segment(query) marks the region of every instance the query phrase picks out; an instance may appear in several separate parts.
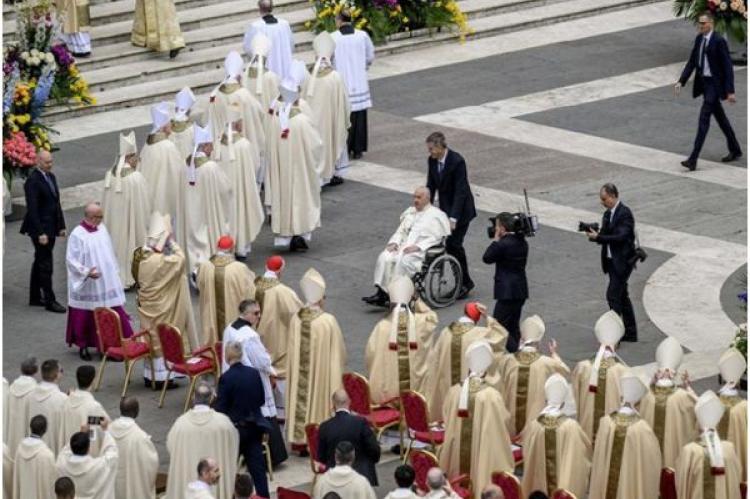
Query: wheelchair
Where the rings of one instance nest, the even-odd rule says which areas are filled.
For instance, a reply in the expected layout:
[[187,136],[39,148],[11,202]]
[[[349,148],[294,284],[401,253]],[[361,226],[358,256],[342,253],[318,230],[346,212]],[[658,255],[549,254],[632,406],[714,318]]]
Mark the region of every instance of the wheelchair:
[[456,301],[461,289],[462,281],[462,271],[458,260],[446,251],[444,244],[440,244],[427,249],[422,267],[413,277],[414,285],[420,296],[431,308],[442,308],[452,305]]

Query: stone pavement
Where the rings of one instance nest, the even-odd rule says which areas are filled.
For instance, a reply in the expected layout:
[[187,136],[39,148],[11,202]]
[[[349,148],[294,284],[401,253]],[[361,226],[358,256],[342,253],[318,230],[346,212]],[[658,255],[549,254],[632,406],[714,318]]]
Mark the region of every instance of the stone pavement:
[[[747,193],[745,160],[729,166],[717,163],[725,148],[718,127],[712,125],[698,172],[687,174],[675,162],[687,154],[692,143],[700,102],[689,99],[689,87],[678,100],[672,97],[670,71],[684,61],[693,38],[692,26],[669,18],[669,1],[596,19],[573,21],[566,27],[546,27],[450,47],[441,46],[415,53],[404,56],[394,56],[375,62],[372,86],[376,108],[370,112],[370,149],[363,162],[354,165],[345,185],[323,190],[323,227],[314,234],[309,253],[288,255],[284,280],[294,287],[308,266],[318,268],[328,281],[327,306],[341,323],[348,347],[347,369],[364,372],[363,356],[368,334],[383,312],[365,306],[358,298],[371,293],[372,265],[425,172],[424,136],[436,129],[445,129],[450,145],[465,156],[481,213],[470,228],[465,245],[476,289],[472,296],[491,306],[492,268],[481,263],[487,218],[498,211],[518,209],[518,197],[526,187],[543,228],[530,242],[529,278],[531,295],[523,314],[540,313],[547,325],[547,337],[559,340],[561,356],[571,365],[594,352],[593,323],[606,308],[598,248],[574,231],[579,220],[597,220],[602,215],[597,196],[600,184],[611,180],[619,186],[623,199],[633,210],[648,259],[637,268],[630,282],[639,328],[640,343],[622,345],[621,354],[628,364],[649,367],[657,344],[667,334],[674,335],[690,350],[685,367],[698,378],[696,389],[716,388],[714,361],[733,335],[732,324],[746,321],[735,295],[746,288]],[[81,364],[75,350],[64,347],[65,317],[26,307],[31,247],[14,222],[8,223],[5,235],[3,306],[3,375],[10,380],[16,376],[18,362],[28,354],[61,360],[66,370],[65,388],[72,386],[75,367]],[[142,141],[149,116],[144,108],[141,116],[127,110],[98,122],[88,117],[79,131],[73,121],[60,127],[65,140],[56,156],[56,171],[64,192],[68,226],[78,223],[83,202],[99,197],[104,170],[111,165],[120,126],[136,127]],[[163,467],[166,463],[165,435],[184,402],[185,386],[168,393],[164,409],[157,409],[158,395],[143,387],[138,372],[129,392],[141,399],[141,423],[157,443]],[[747,137],[747,72],[737,68],[738,104],[726,108],[739,137]],[[110,363],[98,397],[115,417],[123,366]],[[307,460],[294,458],[277,472],[277,484],[307,486],[310,476]],[[264,228],[248,264],[257,274],[271,249],[271,235]],[[56,251],[55,287],[62,302],[65,296],[64,244],[61,240]],[[379,466],[382,485],[379,498],[392,486],[393,462]],[[439,311],[441,328],[461,314],[461,303]],[[134,314],[133,296],[128,294],[128,310]]]

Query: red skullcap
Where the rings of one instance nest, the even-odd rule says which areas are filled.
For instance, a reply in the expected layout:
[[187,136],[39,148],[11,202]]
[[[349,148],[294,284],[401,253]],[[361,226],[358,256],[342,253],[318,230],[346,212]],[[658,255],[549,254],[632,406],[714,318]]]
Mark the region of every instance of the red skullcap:
[[226,235],[219,237],[218,243],[217,245],[219,250],[227,251],[228,250],[232,249],[234,246],[234,241],[230,236]]
[[270,271],[274,272],[278,272],[282,270],[285,264],[284,259],[278,255],[274,255],[266,259],[266,268]]
[[481,313],[478,306],[477,307],[477,302],[470,302],[466,304],[464,311],[465,315],[475,322],[475,323],[479,321],[481,316]]

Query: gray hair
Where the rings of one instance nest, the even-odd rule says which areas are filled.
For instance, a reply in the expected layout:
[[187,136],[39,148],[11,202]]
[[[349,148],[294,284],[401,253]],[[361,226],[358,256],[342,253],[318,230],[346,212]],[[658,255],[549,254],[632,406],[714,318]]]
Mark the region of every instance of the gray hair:
[[225,355],[228,360],[238,360],[242,358],[243,349],[241,343],[236,341],[232,341],[227,343],[224,347]]
[[194,405],[209,405],[213,397],[214,393],[213,387],[209,384],[205,382],[200,382],[195,389],[193,399]]
[[428,470],[427,477],[427,483],[428,487],[432,490],[439,490],[445,485],[445,481],[443,471],[437,467],[433,467]]

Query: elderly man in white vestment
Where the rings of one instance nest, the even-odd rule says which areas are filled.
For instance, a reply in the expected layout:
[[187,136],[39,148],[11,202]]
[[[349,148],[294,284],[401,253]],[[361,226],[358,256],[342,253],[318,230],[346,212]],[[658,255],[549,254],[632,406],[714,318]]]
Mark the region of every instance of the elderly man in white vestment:
[[183,499],[186,485],[194,477],[200,460],[207,456],[214,456],[222,470],[221,478],[212,491],[216,499],[231,499],[239,452],[239,433],[227,416],[210,408],[214,393],[212,388],[204,383],[199,383],[195,390],[193,407],[177,419],[168,433],[166,445],[170,455],[166,499]]
[[374,273],[375,294],[369,297],[362,298],[365,302],[375,305],[384,306],[388,301],[388,295],[386,290],[393,277],[403,275],[411,277],[421,269],[427,250],[431,247],[441,244],[450,233],[450,223],[446,214],[441,210],[431,204],[429,191],[425,186],[420,186],[413,193],[413,205],[401,213],[399,226],[389,240],[385,248],[378,257]]
[[719,358],[719,368],[721,376],[725,383],[719,391],[719,398],[727,409],[721,419],[717,428],[722,439],[730,442],[734,445],[742,466],[742,477],[747,475],[747,408],[748,404],[747,397],[738,391],[738,385],[747,368],[747,363],[743,354],[735,348],[730,348]]
[[175,96],[175,104],[174,115],[171,121],[171,132],[168,137],[177,147],[180,153],[181,160],[185,161],[192,151],[193,147],[193,138],[194,134],[193,121],[190,115],[192,108],[196,101],[196,97],[190,88],[186,86],[181,89]]
[[48,359],[43,362],[41,368],[41,380],[31,393],[28,408],[29,414],[42,415],[47,419],[47,432],[42,436],[43,440],[56,456],[65,444],[62,435],[61,415],[62,407],[68,396],[59,389],[59,382],[62,377],[62,369],[58,361],[54,359]]
[[271,102],[277,95],[280,82],[280,76],[267,67],[267,63],[272,44],[271,40],[264,34],[258,33],[252,39],[249,45],[244,45],[244,52],[252,58],[245,69],[243,76],[243,86],[258,99],[261,104],[264,111],[268,110]]
[[159,464],[158,454],[150,436],[140,428],[136,421],[139,413],[139,403],[135,397],[126,397],[120,400],[120,417],[112,422],[109,426],[109,432],[116,441],[119,453],[118,466],[115,485],[115,499],[129,499],[133,498],[152,499],[156,498],[155,482]]
[[348,130],[350,122],[350,106],[348,97],[342,77],[332,68],[331,59],[335,49],[335,41],[328,32],[322,32],[313,41],[316,59],[312,74],[302,88],[302,94],[310,105],[323,143],[324,159],[324,167],[321,176],[321,184],[340,185],[343,181],[342,177],[348,166],[348,156],[346,144]]
[[68,442],[72,435],[78,432],[82,425],[90,424],[92,431],[98,433],[91,443],[92,453],[98,454],[100,450],[101,438],[95,438],[100,436],[101,428],[98,424],[94,425],[89,420],[90,416],[102,419],[109,419],[108,415],[101,404],[96,400],[91,392],[96,375],[96,369],[90,365],[83,365],[78,367],[76,371],[77,389],[71,391],[61,410],[61,423],[62,431],[61,435],[64,442]]
[[36,357],[28,357],[21,362],[21,375],[10,384],[5,401],[4,414],[5,418],[3,422],[4,426],[3,440],[13,452],[28,432],[28,423],[32,415],[29,412],[29,405],[33,391],[37,386],[37,381],[34,377],[38,370]]
[[145,178],[136,168],[139,162],[135,133],[132,131],[127,134],[120,134],[120,147],[119,156],[114,166],[106,172],[102,205],[104,212],[104,224],[109,230],[114,251],[118,261],[120,280],[126,288],[131,288],[135,283],[131,272],[133,253],[145,238],[152,202],[148,185]]
[[[30,436],[23,439],[19,445],[14,457],[13,488],[12,495],[13,499],[54,499],[54,483],[57,476],[55,457],[53,453],[41,438],[47,432],[47,419],[41,415],[32,416],[29,426],[30,430]],[[6,490],[6,497],[10,497],[10,491]]]
[[259,0],[257,4],[261,18],[253,22],[246,31],[243,40],[243,46],[248,47],[257,34],[264,34],[271,42],[271,50],[268,56],[268,68],[283,79],[288,76],[291,68],[292,54],[295,46],[289,22],[273,15],[273,5],[272,0]]
[[114,495],[115,481],[117,471],[118,455],[117,445],[107,430],[109,421],[105,419],[101,425],[103,432],[96,437],[101,438],[100,451],[96,454],[92,453],[90,447],[91,443],[88,426],[82,427],[80,432],[76,433],[71,437],[69,445],[62,450],[57,460],[57,469],[60,476],[69,476],[75,483],[76,497],[91,499],[112,499]]
[[341,498],[354,499],[376,499],[375,493],[367,478],[357,472],[352,468],[355,458],[355,449],[350,441],[342,441],[337,444],[334,454],[336,464],[317,479],[313,491],[313,499],[323,499],[330,492],[336,492]]

